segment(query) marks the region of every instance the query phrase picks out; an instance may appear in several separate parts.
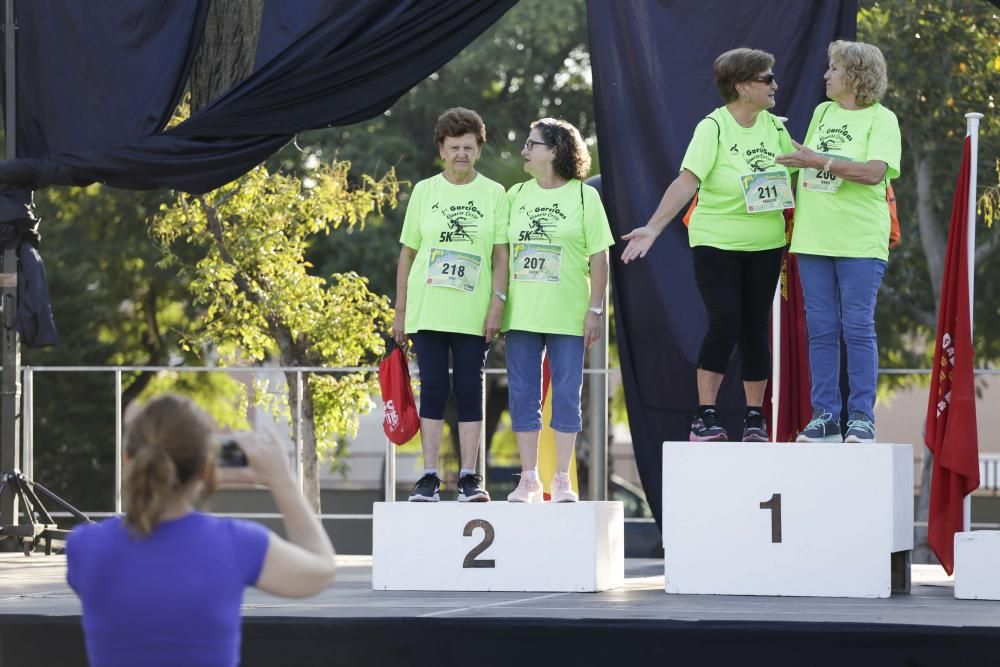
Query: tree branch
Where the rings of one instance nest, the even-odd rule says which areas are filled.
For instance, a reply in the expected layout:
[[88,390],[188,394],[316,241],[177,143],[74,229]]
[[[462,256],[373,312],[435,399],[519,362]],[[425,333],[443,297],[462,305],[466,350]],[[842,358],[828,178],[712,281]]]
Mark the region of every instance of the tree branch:
[[237,286],[253,304],[259,306],[263,305],[263,297],[260,292],[254,289],[227,248],[224,241],[224,230],[216,209],[206,202],[205,198],[200,195],[196,197],[205,212],[207,225],[212,235],[223,262],[236,269],[233,279]]
[[980,245],[976,248],[974,256],[974,266],[979,267],[983,265],[992,258],[993,255],[1000,251],[1000,233],[995,232],[987,242]]

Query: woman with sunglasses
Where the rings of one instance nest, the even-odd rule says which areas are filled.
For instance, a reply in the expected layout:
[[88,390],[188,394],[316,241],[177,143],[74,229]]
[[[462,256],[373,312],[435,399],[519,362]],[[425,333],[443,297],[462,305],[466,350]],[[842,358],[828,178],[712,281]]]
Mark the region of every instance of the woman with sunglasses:
[[693,258],[695,278],[708,314],[708,328],[700,349],[697,372],[698,409],[691,424],[691,441],[724,441],[730,438],[714,405],[734,346],[740,345],[741,371],[747,406],[742,435],[742,441],[768,441],[767,426],[761,409],[771,366],[769,343],[769,315],[786,244],[783,209],[793,206],[788,168],[775,164],[775,157],[793,146],[781,121],[767,111],[774,106],[777,86],[772,69],[775,60],[770,53],[744,48],[724,52],[714,62],[714,79],[725,103],[697,124],[681,165],[680,174],[673,180],[647,224],[621,237],[629,242],[621,257],[625,264],[644,257],[658,236],[697,192],[698,200],[689,221],[688,236]]
[[507,497],[509,502],[541,502],[544,490],[537,471],[539,433],[541,428],[542,352],[546,353],[551,371],[552,413],[550,425],[555,432],[557,470],[549,488],[553,502],[575,502],[578,498],[572,487],[569,471],[577,434],[581,429],[581,392],[583,376],[584,350],[598,340],[603,333],[608,272],[607,248],[614,243],[601,198],[594,188],[583,183],[592,162],[579,130],[564,120],[546,118],[533,122],[522,152],[525,171],[534,178],[512,187],[508,193],[510,212],[508,231],[510,254],[509,300],[504,314],[509,390],[509,408],[521,458],[522,473],[518,487]]

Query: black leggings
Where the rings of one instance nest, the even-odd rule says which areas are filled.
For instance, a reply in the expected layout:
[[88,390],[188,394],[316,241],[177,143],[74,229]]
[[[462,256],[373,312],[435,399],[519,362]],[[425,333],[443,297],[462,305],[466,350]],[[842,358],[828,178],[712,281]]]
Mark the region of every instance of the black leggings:
[[451,390],[449,379],[449,349],[451,353],[454,369],[453,380],[458,422],[474,422],[482,420],[483,381],[486,355],[489,347],[482,335],[474,335],[422,330],[410,336],[414,345],[420,376],[419,416],[423,418],[439,420],[443,419],[447,400]]
[[708,314],[708,328],[699,353],[699,369],[724,374],[734,347],[739,341],[741,356],[741,372],[743,381],[761,381],[769,378],[771,369],[769,342],[769,317],[785,247],[761,251],[729,251],[707,246],[697,246],[692,249],[696,282]]

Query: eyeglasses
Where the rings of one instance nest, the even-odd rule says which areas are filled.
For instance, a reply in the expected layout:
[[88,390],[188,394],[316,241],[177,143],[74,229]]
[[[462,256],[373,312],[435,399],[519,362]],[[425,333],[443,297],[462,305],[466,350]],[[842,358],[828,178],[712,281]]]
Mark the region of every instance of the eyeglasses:
[[524,145],[524,149],[530,152],[535,145],[540,145],[550,147],[553,145],[545,142],[544,142],[527,139]]
[[768,75],[752,77],[750,81],[765,83],[767,85],[771,85],[776,81],[776,77],[773,73]]

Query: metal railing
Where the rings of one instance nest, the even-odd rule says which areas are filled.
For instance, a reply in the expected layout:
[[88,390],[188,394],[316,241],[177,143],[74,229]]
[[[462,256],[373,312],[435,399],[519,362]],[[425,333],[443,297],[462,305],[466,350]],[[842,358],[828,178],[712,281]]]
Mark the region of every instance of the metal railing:
[[[123,374],[143,372],[248,374],[258,376],[265,374],[293,374],[299,400],[292,406],[293,469],[300,487],[303,481],[302,460],[302,402],[305,374],[377,373],[378,368],[371,366],[347,367],[284,367],[280,366],[244,367],[129,366],[23,366],[22,371],[22,469],[29,479],[34,479],[34,463],[35,375],[41,373],[112,373],[114,378],[115,421],[114,428],[114,508],[112,512],[88,511],[84,513],[96,517],[122,514],[123,421]],[[621,371],[605,368],[584,368],[585,376],[602,377],[604,382],[591,382],[590,395],[592,401],[605,405],[605,411],[590,410],[591,458],[604,464],[591,465],[591,487],[594,499],[606,500],[608,448],[608,431],[607,418],[608,404],[607,377]],[[395,501],[396,481],[396,447],[384,436],[384,458],[385,501]],[[485,477],[485,421],[481,431],[479,455],[477,459],[478,472]],[[318,516],[324,519],[372,519],[372,514],[323,513]],[[250,518],[281,518],[278,513],[223,513],[227,516]],[[506,374],[506,369],[486,368],[485,373],[492,376]],[[419,373],[413,368],[412,377],[418,379]],[[601,361],[591,356],[591,363]]]
[[[252,374],[294,374],[297,396],[303,396],[304,375],[308,373],[336,374],[377,372],[377,367],[367,366],[331,368],[327,367],[212,367],[146,366],[25,366],[22,370],[23,403],[22,424],[23,471],[31,479],[34,475],[34,380],[37,373],[112,373],[114,377],[115,414],[114,437],[115,445],[114,512],[86,512],[94,516],[105,516],[122,512],[122,445],[123,441],[122,402],[123,397],[122,376],[126,373],[144,372]],[[590,410],[591,454],[599,464],[591,466],[591,488],[605,489],[604,495],[597,494],[600,499],[606,498],[608,451],[607,406],[604,411]],[[1000,454],[980,454],[981,489],[1000,495]],[[293,455],[296,478],[302,483],[302,401],[296,401],[292,411]],[[584,368],[585,375],[602,377],[603,382],[591,382],[591,403],[608,405],[607,378],[612,375],[620,376],[620,368]],[[395,501],[396,475],[395,446],[386,438],[384,457],[385,501]],[[927,375],[930,369],[879,369],[881,375]],[[328,519],[371,519],[371,514],[332,514],[319,515]],[[485,437],[480,437],[479,473],[485,474]],[[976,369],[976,376],[1000,376],[1000,369]],[[244,516],[255,518],[278,518],[277,513],[252,513]],[[506,375],[506,369],[487,368],[486,375]],[[419,375],[414,368],[413,378]]]

